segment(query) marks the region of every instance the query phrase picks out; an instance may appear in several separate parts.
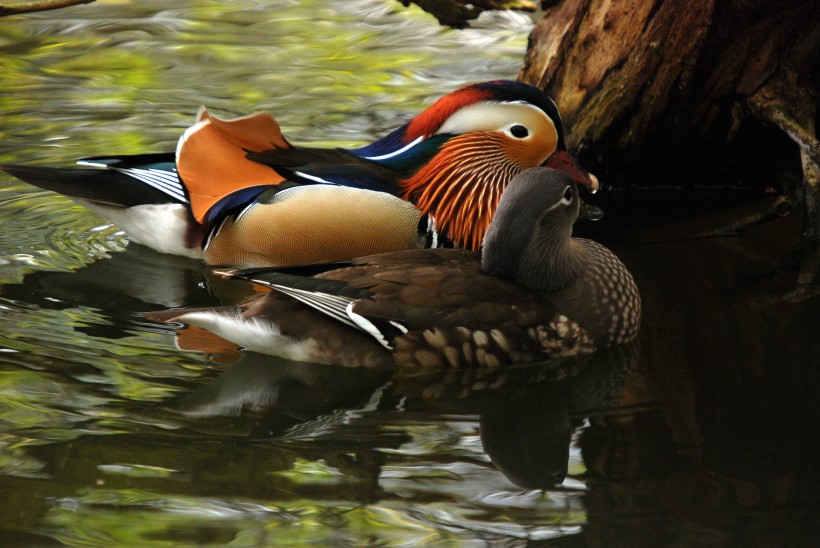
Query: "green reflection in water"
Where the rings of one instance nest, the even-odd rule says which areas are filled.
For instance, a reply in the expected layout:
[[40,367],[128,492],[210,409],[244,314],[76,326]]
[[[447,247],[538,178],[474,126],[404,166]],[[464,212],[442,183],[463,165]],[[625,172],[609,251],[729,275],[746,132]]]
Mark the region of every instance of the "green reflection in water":
[[[315,424],[318,432],[326,415],[343,420],[327,433],[277,445],[257,441],[268,431],[286,432],[292,424],[317,418],[312,408],[270,418],[252,406],[231,417],[186,417],[165,409],[166,404],[207,384],[225,367],[176,348],[170,331],[150,332],[137,313],[161,307],[214,302],[214,285],[200,266],[130,247],[123,233],[65,198],[1,177],[0,181],[0,467],[0,532],[39,534],[43,539],[92,544],[301,544],[306,542],[399,543],[456,538],[472,527],[469,537],[523,535],[516,519],[468,498],[502,478],[481,464],[464,480],[433,458],[481,460],[472,425],[465,436],[451,424],[428,418],[391,424],[358,419],[367,400],[342,399],[337,406],[358,410],[350,415],[323,408]],[[81,156],[172,150],[201,103],[222,115],[239,115],[262,109],[274,113],[291,142],[329,146],[361,146],[395,128],[436,98],[469,81],[515,77],[523,54],[530,20],[512,15],[462,33],[442,28],[417,8],[406,9],[393,0],[232,2],[155,0],[144,2],[100,2],[58,12],[4,19],[0,29],[0,162],[68,165]],[[337,383],[310,385],[310,394],[349,390],[357,382]],[[294,386],[315,373],[305,370],[282,386]],[[430,498],[429,502],[406,500],[401,493]],[[414,471],[405,477],[390,477],[395,470]],[[352,434],[348,421],[362,423]],[[467,441],[451,448],[447,440]]]
[[307,461],[303,459],[296,459],[291,470],[272,472],[297,484],[328,485],[341,483],[344,479],[344,474],[337,468],[329,466],[323,461]]
[[[415,504],[408,506],[393,502],[376,505],[306,500],[269,501],[264,503],[249,500],[233,499],[176,497],[131,490],[108,490],[103,487],[80,490],[75,498],[63,498],[45,519],[46,527],[58,532],[54,537],[68,544],[88,543],[97,544],[159,545],[170,543],[295,546],[319,543],[338,543],[402,545],[435,542],[457,542],[465,540],[465,534],[490,541],[504,539],[525,539],[550,521],[541,516],[538,525],[529,526],[503,522],[503,517],[495,527],[482,521],[486,518],[484,510],[463,511],[450,504]],[[569,531],[583,523],[583,516],[566,515],[551,521]],[[123,528],[121,512],[128,512],[130,527]]]

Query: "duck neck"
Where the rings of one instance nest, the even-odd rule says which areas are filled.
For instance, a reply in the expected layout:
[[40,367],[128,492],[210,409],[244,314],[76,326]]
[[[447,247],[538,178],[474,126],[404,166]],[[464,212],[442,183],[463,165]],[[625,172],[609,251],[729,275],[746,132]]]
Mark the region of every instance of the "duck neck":
[[565,235],[554,232],[547,232],[552,229],[541,226],[536,231],[523,253],[519,263],[517,281],[521,284],[543,292],[552,292],[562,290],[577,280],[584,270],[586,255],[586,249],[582,240],[570,238],[571,227]]

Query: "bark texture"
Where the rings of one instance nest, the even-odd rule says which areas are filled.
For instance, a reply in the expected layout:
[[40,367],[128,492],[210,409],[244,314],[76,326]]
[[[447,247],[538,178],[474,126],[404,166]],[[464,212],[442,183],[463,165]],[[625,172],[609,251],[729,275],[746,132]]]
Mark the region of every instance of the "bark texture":
[[784,172],[800,173],[813,220],[806,225],[806,236],[820,238],[817,167],[820,162],[820,148],[815,131],[817,88],[820,81],[820,3],[813,0],[565,0],[551,3],[531,33],[527,56],[519,78],[545,89],[559,104],[568,133],[567,143],[604,182],[615,186],[744,186],[764,188],[777,185]]

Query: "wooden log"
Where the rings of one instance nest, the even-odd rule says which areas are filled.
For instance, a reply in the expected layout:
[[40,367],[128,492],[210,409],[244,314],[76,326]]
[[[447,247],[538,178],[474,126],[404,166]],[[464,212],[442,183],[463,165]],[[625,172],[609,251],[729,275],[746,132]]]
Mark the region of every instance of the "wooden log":
[[76,5],[90,3],[95,0],[33,0],[26,2],[16,2],[0,4],[0,17],[5,16],[43,11],[53,10]]
[[[681,185],[729,185],[754,183],[762,187],[771,185],[782,170],[801,170],[799,151],[804,148],[817,161],[817,140],[805,124],[816,100],[820,54],[820,3],[809,0],[739,0],[719,2],[712,0],[565,0],[549,6],[531,33],[527,56],[519,78],[545,89],[559,104],[568,131],[567,144],[610,183],[617,186],[666,184]],[[783,115],[793,120],[802,120],[801,131],[788,134],[769,116],[760,115],[761,90],[774,86]]]

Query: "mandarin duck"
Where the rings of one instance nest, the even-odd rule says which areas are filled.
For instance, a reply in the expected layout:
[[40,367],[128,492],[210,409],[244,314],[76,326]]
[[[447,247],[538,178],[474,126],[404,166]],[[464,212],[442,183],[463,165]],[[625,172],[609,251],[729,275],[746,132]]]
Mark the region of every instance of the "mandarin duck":
[[369,145],[354,150],[295,147],[284,138],[276,121],[265,112],[230,120],[221,119],[200,108],[196,123],[182,135],[175,153],[87,158],[78,162],[85,168],[64,169],[10,165],[1,166],[7,173],[36,186],[64,194],[120,226],[132,240],[162,252],[203,259],[210,264],[248,267],[308,264],[418,247],[439,247],[448,242],[477,251],[505,186],[515,174],[542,163],[572,173],[577,183],[597,190],[597,180],[577,165],[566,149],[560,115],[554,102],[538,88],[516,81],[492,81],[467,85],[443,97],[403,126]]
[[572,227],[579,213],[579,188],[566,173],[538,166],[515,176],[505,191],[484,240],[482,253],[460,249],[416,249],[369,256],[325,267],[329,270],[307,277],[294,274],[292,269],[252,269],[226,273],[268,287],[272,292],[254,296],[239,305],[151,312],[146,315],[152,321],[179,322],[204,328],[249,350],[294,360],[358,366],[489,367],[577,355],[633,341],[639,331],[641,309],[639,292],[629,271],[611,251],[594,241],[572,237]]

